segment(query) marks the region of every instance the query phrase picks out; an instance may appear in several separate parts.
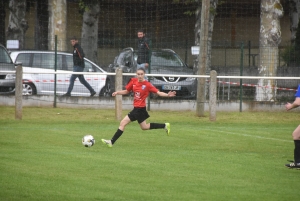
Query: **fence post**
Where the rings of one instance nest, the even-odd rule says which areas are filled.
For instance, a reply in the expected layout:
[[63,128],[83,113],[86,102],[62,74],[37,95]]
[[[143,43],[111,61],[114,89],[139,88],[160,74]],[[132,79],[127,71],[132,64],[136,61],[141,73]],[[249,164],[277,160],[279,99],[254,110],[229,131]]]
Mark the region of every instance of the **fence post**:
[[18,63],[18,65],[16,69],[16,74],[15,91],[15,119],[20,120],[22,120],[22,99],[23,85],[22,81],[23,75],[22,63]]
[[216,98],[217,90],[217,72],[214,70],[213,69],[210,73],[210,77],[209,98],[209,112],[210,118],[209,116],[210,121],[216,121],[216,102],[217,96]]
[[[239,59],[241,59],[240,63],[241,61],[240,66],[240,76],[243,76],[243,61],[244,57],[243,59],[244,51],[244,44],[242,41],[241,46],[241,58]],[[240,112],[242,112],[242,107],[243,91],[243,81],[244,80],[240,79]]]
[[[116,95],[115,98],[115,114],[116,120],[120,121],[122,117],[122,95]],[[117,68],[115,72],[116,72],[115,81],[115,90],[117,91],[122,90],[122,70],[121,68]]]

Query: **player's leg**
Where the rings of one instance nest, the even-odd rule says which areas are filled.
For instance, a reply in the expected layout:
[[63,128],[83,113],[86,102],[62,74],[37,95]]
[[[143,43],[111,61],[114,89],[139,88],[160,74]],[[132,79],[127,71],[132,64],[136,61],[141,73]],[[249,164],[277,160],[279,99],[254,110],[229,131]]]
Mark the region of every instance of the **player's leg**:
[[295,163],[298,163],[300,167],[300,125],[294,130],[293,134],[292,134],[295,146],[294,153],[294,157]]
[[286,164],[287,167],[292,168],[296,168],[300,169],[300,124],[294,131],[292,134],[292,135],[294,142],[294,147],[295,145],[294,152],[294,162],[290,164]]
[[108,147],[112,147],[112,146],[118,139],[122,135],[125,128],[127,124],[129,124],[131,121],[127,114],[120,123],[119,127],[115,134],[114,135],[111,139],[112,140],[108,140],[102,139],[102,141],[105,145],[106,143]]
[[142,122],[141,121],[140,126],[142,130],[157,129],[165,129],[167,133],[167,135],[170,135],[170,124],[168,123],[146,123],[146,120]]

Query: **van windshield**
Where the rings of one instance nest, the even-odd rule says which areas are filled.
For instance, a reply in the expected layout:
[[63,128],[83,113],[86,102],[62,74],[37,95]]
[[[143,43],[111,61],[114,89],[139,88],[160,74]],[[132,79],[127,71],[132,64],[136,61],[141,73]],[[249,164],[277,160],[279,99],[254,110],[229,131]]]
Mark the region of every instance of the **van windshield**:
[[0,47],[0,63],[12,63],[12,61],[5,49],[2,47]]

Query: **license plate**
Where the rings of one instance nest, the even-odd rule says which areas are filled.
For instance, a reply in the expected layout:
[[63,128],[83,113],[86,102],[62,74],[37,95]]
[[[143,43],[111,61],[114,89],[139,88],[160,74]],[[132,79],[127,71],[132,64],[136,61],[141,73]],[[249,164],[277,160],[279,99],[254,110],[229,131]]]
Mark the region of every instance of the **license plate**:
[[164,90],[181,90],[181,86],[167,85],[163,85],[162,88]]

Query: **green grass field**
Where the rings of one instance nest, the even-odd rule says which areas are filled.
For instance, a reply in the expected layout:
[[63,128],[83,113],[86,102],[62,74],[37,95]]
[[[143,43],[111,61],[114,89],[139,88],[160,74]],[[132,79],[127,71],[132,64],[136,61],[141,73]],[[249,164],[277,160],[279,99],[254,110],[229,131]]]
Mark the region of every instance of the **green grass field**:
[[[289,112],[218,112],[216,122],[209,122],[208,117],[198,118],[194,112],[162,111],[149,111],[150,117],[148,122],[171,122],[171,136],[166,136],[165,130],[154,130],[142,131],[136,122],[130,124],[113,148],[109,148],[101,143],[101,138],[110,139],[118,127],[119,122],[114,119],[114,110],[43,108],[23,108],[23,120],[15,120],[14,107],[0,107],[0,201],[15,200],[19,201],[28,200],[33,201],[52,200],[75,201],[80,200],[127,201],[132,200],[145,201],[149,200],[162,201],[208,200],[217,201],[239,200],[248,201],[258,200],[269,201],[299,200],[299,186],[300,170],[294,170],[283,167],[287,160],[292,159],[294,146],[291,134],[299,123],[299,115],[297,110]],[[96,140],[96,144],[90,148],[84,147],[81,143],[81,138],[87,134],[92,134]],[[125,116],[129,111],[124,111]]]

